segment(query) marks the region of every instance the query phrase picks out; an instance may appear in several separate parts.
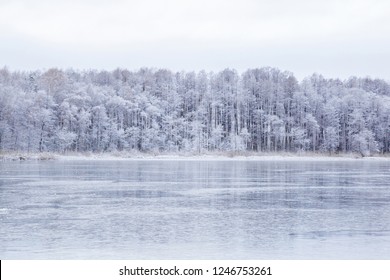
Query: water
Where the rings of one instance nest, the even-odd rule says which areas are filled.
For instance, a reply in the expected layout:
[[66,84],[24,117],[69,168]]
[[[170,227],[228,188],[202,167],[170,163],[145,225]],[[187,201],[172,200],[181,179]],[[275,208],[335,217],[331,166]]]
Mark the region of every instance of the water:
[[315,162],[270,161],[266,162],[244,161],[61,161],[39,162],[0,162],[0,259],[390,259],[390,161],[321,161]]

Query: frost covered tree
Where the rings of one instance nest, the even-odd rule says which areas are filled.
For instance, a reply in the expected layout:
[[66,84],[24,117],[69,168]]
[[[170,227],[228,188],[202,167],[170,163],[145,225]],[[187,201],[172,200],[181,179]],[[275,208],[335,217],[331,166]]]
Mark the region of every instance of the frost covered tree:
[[102,152],[110,151],[175,152],[203,153],[209,151],[233,151],[276,152],[319,151],[332,153],[353,152],[366,156],[375,153],[388,153],[390,149],[390,85],[385,80],[353,77],[347,80],[327,79],[317,73],[298,82],[293,73],[269,67],[246,70],[242,75],[232,68],[217,72],[173,72],[169,70],[144,68],[134,71],[119,68],[112,71],[83,71],[52,69],[45,71],[13,72],[5,68],[0,69],[0,151],[53,152],[81,151]]

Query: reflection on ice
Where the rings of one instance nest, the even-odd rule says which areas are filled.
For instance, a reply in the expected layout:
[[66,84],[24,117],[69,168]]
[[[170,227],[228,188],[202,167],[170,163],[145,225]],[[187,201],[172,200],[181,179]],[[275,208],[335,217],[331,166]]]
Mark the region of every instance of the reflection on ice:
[[387,259],[390,248],[390,178],[388,161],[287,162],[225,161],[79,161],[0,163],[0,258],[87,259],[214,259],[368,259]]

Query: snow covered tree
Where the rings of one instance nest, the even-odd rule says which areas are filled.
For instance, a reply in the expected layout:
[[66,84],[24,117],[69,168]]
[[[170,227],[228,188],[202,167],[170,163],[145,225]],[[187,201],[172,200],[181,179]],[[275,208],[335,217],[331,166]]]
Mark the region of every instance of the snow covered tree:
[[337,79],[327,79],[318,74],[314,74],[299,83],[291,72],[268,67],[247,70],[240,75],[235,69],[228,69],[218,72],[173,72],[169,70],[144,68],[134,71],[119,68],[112,71],[77,71],[52,68],[46,71],[13,72],[5,68],[0,68],[0,150],[33,152],[44,151],[64,152],[69,151],[91,151],[96,152],[134,150],[145,152],[168,152],[189,151],[199,153],[209,151],[245,151],[266,152],[293,151],[356,152],[366,156],[379,152],[387,154],[390,150],[390,85],[385,80],[353,77],[345,81]]

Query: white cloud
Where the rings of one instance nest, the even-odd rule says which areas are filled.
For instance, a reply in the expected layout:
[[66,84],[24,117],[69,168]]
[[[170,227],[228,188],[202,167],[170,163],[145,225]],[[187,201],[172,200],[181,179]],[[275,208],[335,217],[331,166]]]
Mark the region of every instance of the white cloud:
[[[343,53],[359,59],[359,55],[367,58],[371,55],[377,56],[379,51],[389,63],[390,55],[389,21],[390,1],[382,0],[338,0],[323,1],[303,0],[292,1],[286,0],[167,0],[163,1],[151,0],[75,1],[44,0],[36,1],[21,0],[7,1],[2,0],[0,4],[0,39],[3,43],[0,47],[0,60],[10,65],[24,65],[21,61],[11,61],[13,47],[22,42],[28,44],[34,57],[43,56],[42,62],[51,61],[62,65],[60,61],[74,62],[76,68],[88,61],[92,61],[91,67],[105,68],[109,65],[123,63],[123,58],[130,63],[144,58],[145,65],[164,63],[159,67],[180,67],[179,56],[184,68],[197,68],[200,63],[204,63],[204,68],[222,68],[227,66],[237,68],[263,66],[262,61],[272,66],[287,67],[293,71],[305,68],[309,74],[314,64],[304,60],[305,56],[315,58],[316,64],[327,65],[330,58],[340,57]],[[279,56],[286,57],[285,61],[300,61],[300,65],[280,61]],[[54,53],[61,53],[66,57],[53,59]],[[335,66],[335,74],[344,66]],[[74,60],[66,55],[72,55],[80,59]],[[40,48],[44,49],[46,53],[39,53]],[[37,63],[36,68],[46,67]],[[167,56],[161,59],[156,55]],[[192,62],[191,57],[197,57]],[[360,68],[364,68],[363,62]]]
[[169,0],[164,1],[144,0],[142,1],[9,1],[2,5],[0,12],[0,23],[14,32],[52,43],[102,44],[102,46],[127,43],[153,42],[165,39],[183,39],[202,42],[215,41],[229,41],[244,40],[244,42],[265,42],[269,40],[284,41],[296,38],[305,39],[314,37],[318,38],[331,35],[353,35],[368,28],[364,25],[386,17],[389,6],[385,1],[293,1],[260,1],[248,0],[232,1],[210,0],[206,1],[194,0],[189,1]]

